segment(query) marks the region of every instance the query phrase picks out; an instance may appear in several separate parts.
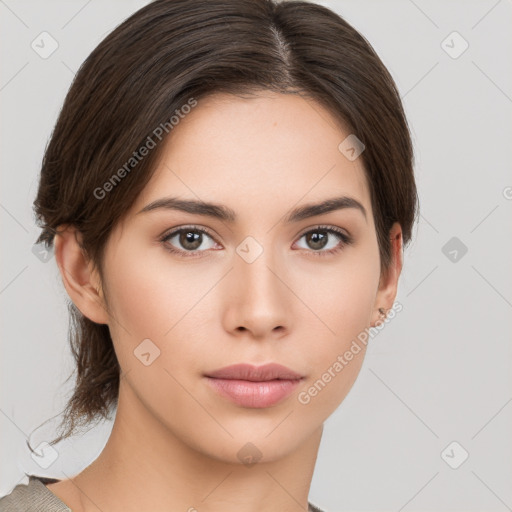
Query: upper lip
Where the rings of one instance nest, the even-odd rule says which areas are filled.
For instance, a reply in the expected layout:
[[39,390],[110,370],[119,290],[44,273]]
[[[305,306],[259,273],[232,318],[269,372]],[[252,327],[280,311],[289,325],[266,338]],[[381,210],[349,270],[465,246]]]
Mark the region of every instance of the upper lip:
[[207,377],[222,379],[237,379],[257,382],[275,380],[298,380],[302,378],[301,375],[282,365],[274,363],[259,366],[255,366],[251,364],[237,364],[225,367],[206,374]]

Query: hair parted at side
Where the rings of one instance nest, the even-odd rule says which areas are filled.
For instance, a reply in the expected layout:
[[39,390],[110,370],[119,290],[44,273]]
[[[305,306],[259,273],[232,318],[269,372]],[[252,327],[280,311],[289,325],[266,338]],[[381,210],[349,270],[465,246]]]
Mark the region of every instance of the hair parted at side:
[[[361,156],[371,197],[382,271],[393,261],[389,232],[394,221],[401,224],[404,247],[409,243],[418,211],[418,199],[413,170],[413,149],[409,128],[398,91],[390,74],[367,40],[341,17],[327,8],[307,1],[283,0],[156,0],[136,12],[109,34],[93,51],[79,69],[67,95],[44,155],[34,210],[42,231],[37,241],[51,247],[60,226],[71,224],[82,234],[82,248],[101,274],[105,244],[112,230],[134,202],[154,172],[172,116],[184,111],[184,106],[218,91],[245,96],[263,90],[289,94],[299,94],[318,102],[363,142],[366,147]],[[108,418],[117,404],[120,372],[108,326],[93,323],[70,302],[70,344],[76,363],[76,381],[74,391],[67,404],[61,424],[61,434],[52,444],[72,435],[78,427],[97,419]],[[157,145],[138,159],[149,138]]]

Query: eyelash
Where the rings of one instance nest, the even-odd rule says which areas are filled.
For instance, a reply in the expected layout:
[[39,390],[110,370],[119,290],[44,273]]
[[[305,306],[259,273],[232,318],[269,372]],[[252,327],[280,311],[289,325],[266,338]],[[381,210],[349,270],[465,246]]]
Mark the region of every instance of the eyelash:
[[[320,250],[316,251],[312,250],[306,250],[316,257],[323,257],[336,254],[342,250],[347,246],[353,244],[353,238],[341,230],[332,226],[319,225],[303,233],[299,236],[298,240],[311,233],[319,232],[320,231],[329,233],[338,237],[341,241],[335,248],[327,250]],[[176,235],[185,232],[198,232],[204,234],[213,239],[215,238],[206,229],[193,225],[179,228],[163,235],[160,240],[166,250],[172,253],[185,257],[204,257],[200,254],[208,251],[182,251],[171,246],[166,242]]]

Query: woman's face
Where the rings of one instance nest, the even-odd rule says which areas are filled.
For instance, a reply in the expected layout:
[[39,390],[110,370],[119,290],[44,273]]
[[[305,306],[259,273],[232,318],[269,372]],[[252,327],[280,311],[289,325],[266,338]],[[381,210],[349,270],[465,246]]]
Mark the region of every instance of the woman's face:
[[[104,266],[105,290],[111,315],[109,325],[122,373],[120,403],[131,404],[122,411],[125,418],[140,413],[193,449],[223,461],[239,462],[246,455],[268,461],[288,454],[320,430],[323,422],[340,404],[355,381],[364,357],[364,343],[350,361],[344,356],[357,338],[376,319],[376,308],[384,306],[379,295],[380,262],[369,192],[360,158],[348,158],[338,147],[347,136],[328,112],[317,103],[299,96],[268,93],[248,100],[221,93],[202,100],[173,128],[157,171],[123,221],[113,231],[106,248]],[[303,378],[295,382],[235,385],[206,377],[216,370],[239,363],[259,366],[273,362],[287,367]],[[295,214],[304,207],[344,197],[357,201],[347,207],[317,211],[314,216]],[[171,199],[218,205],[195,212],[172,208]],[[219,392],[214,384],[226,385],[233,399]],[[232,213],[232,218],[217,216],[221,209]],[[278,389],[289,389],[283,397]]]

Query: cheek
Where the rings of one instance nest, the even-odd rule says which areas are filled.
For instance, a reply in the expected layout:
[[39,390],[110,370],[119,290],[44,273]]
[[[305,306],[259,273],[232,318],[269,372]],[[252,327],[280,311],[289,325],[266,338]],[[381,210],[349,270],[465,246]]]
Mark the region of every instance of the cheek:
[[325,327],[322,331],[324,335],[320,332],[317,321],[314,328],[309,330],[309,344],[305,343],[302,349],[307,359],[310,370],[309,377],[297,394],[297,401],[304,414],[310,414],[315,418],[327,419],[342,402],[354,384],[362,366],[367,346],[362,335],[368,327],[369,312],[374,294],[370,288],[366,289],[362,286],[356,289],[351,293],[340,293],[331,295],[333,301],[322,310],[324,314],[322,320],[333,330],[334,334]]
[[[291,285],[306,307],[304,314],[321,340],[331,340],[342,348],[347,341],[369,326],[379,282],[379,259],[376,245],[367,249],[360,247],[352,249],[342,256],[336,263],[330,264],[310,262],[300,264],[290,277]],[[325,344],[333,347],[333,342]]]
[[186,369],[199,372],[200,362],[197,353],[202,348],[197,346],[198,331],[205,322],[215,322],[208,304],[211,297],[208,293],[220,279],[221,274],[215,275],[205,264],[200,271],[199,266],[191,267],[172,260],[164,250],[154,249],[143,251],[122,251],[119,247],[110,257],[107,273],[108,277],[109,303],[113,319],[110,326],[117,356],[122,368],[126,371],[134,367],[139,369],[140,362],[132,356],[143,341],[149,339],[160,352],[156,362],[174,373],[183,373]]
[[367,331],[369,327],[379,280],[379,266],[378,255],[369,250],[366,254],[359,253],[345,265],[341,265],[327,275],[317,275],[316,283],[312,280],[303,281],[302,296],[314,315],[308,314],[308,319],[304,321],[303,331],[308,332],[302,349],[307,358],[311,376],[301,389],[297,397],[299,403],[308,411],[326,417],[340,404],[351,388],[355,381],[362,365],[366,351]]
[[[125,256],[116,258],[114,253],[111,259],[109,274],[109,287],[113,292],[109,298],[112,313],[119,322],[123,324],[130,333],[139,336],[161,338],[186,314],[187,310],[191,308],[201,292],[197,287],[197,282],[192,283],[183,276],[191,276],[179,265],[173,264],[162,249],[153,248],[145,251],[131,252]],[[122,251],[116,251],[117,255]]]

